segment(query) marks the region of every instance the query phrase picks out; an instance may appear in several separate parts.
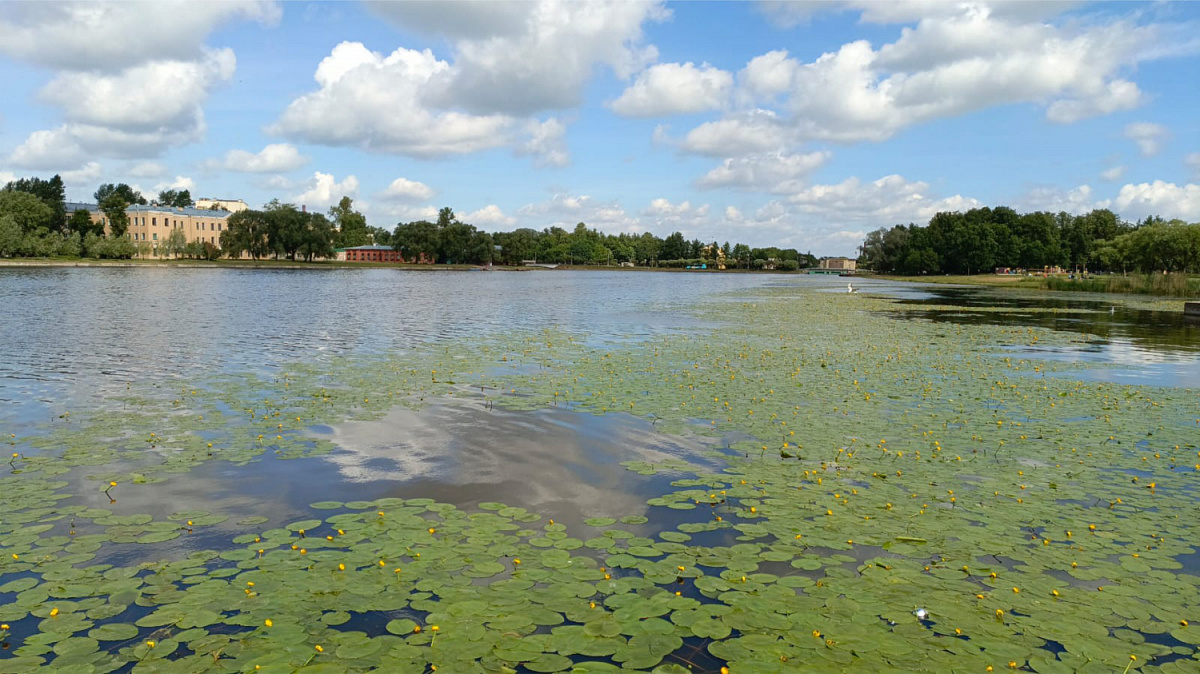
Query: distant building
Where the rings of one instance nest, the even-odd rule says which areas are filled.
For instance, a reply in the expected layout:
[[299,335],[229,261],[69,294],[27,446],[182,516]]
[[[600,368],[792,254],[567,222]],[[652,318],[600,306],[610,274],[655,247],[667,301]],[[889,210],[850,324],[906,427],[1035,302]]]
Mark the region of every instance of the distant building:
[[336,249],[336,259],[340,261],[357,262],[383,262],[404,263],[404,259],[398,251],[389,246],[381,245],[367,245],[340,249]]
[[824,258],[819,261],[819,268],[823,269],[845,271],[855,271],[857,266],[857,261],[853,259],[841,257],[834,257],[832,258]]
[[723,270],[726,268],[726,257],[722,248],[711,244],[704,246],[701,250],[701,258],[714,260],[714,267]]
[[249,206],[245,202],[240,199],[233,200],[204,198],[196,199],[196,208],[203,210],[223,210],[232,213],[248,210]]
[[[131,205],[125,210],[129,220],[126,236],[137,243],[145,242],[149,247],[149,255],[161,258],[160,247],[173,230],[182,230],[185,243],[200,242],[220,247],[220,235],[226,228],[227,221],[231,213],[227,211],[214,211],[195,208],[180,208],[152,205]],[[68,216],[79,210],[89,210],[92,221],[103,225],[105,235],[111,234],[110,222],[104,212],[95,204],[68,201],[65,205]]]

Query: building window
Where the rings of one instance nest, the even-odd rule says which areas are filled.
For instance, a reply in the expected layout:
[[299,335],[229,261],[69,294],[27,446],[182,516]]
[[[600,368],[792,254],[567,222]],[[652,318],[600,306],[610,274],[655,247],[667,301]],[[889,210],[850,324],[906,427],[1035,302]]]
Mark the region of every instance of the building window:
[[157,226],[156,218],[151,218],[151,222],[152,226]]
[[153,236],[153,240],[157,241],[157,233],[154,233]]

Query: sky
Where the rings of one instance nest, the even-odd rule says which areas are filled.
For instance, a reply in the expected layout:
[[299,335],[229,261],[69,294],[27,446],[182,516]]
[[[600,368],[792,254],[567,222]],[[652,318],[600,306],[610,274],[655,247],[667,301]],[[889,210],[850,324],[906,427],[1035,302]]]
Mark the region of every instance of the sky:
[[1150,216],[1200,220],[1200,3],[960,2],[565,2],[557,0],[322,3],[239,1],[222,2],[0,2],[0,178],[63,175],[69,200],[89,201],[99,183],[128,182],[149,196],[163,189],[189,189],[194,197],[242,199],[255,208],[274,198],[322,211],[349,195],[374,227],[436,217],[437,208],[450,205],[463,220],[489,231],[585,224],[609,233],[682,232],[689,239],[792,247],[819,255],[853,255],[867,231],[896,224],[925,223],[935,212],[1005,204],[1021,211],[1111,209],[1130,222]]

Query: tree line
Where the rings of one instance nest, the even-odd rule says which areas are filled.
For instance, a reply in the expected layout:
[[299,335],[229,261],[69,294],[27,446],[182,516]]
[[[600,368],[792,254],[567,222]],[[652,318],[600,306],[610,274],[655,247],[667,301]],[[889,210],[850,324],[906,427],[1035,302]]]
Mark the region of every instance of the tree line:
[[247,210],[234,213],[227,219],[225,229],[220,236],[221,252],[230,257],[239,257],[245,254],[256,260],[267,258],[310,261],[335,257],[337,248],[351,247],[371,244],[374,235],[387,235],[386,230],[369,227],[363,214],[353,209],[353,199],[343,196],[339,203],[329,209],[328,214],[307,211],[294,205],[274,199],[259,210]]
[[[0,192],[0,256],[128,258],[153,252],[169,257],[216,258],[222,256],[314,261],[336,257],[336,249],[373,244],[393,247],[407,261],[423,260],[449,264],[520,264],[528,259],[546,263],[593,265],[629,263],[641,266],[685,267],[722,262],[730,267],[747,269],[776,268],[788,270],[817,265],[817,259],[809,253],[775,247],[754,248],[742,243],[689,241],[679,231],[662,238],[651,233],[608,235],[579,222],[571,231],[556,226],[540,230],[521,228],[506,232],[487,232],[460,220],[451,207],[442,207],[435,222],[424,220],[398,223],[393,230],[370,226],[348,196],[324,213],[312,212],[275,199],[260,208],[231,214],[217,244],[195,241],[189,243],[181,230],[173,229],[152,248],[149,242],[133,242],[128,236],[128,207],[151,203],[139,191],[124,183],[102,183],[92,196],[108,223],[108,231],[83,208],[66,215],[65,188],[59,175],[49,179],[23,178],[9,182]],[[171,207],[194,207],[189,190],[161,190],[153,204]]]
[[376,237],[376,242],[391,245],[408,261],[422,257],[445,263],[483,264],[492,263],[515,265],[531,260],[543,263],[589,265],[630,263],[640,266],[668,266],[679,267],[713,263],[723,259],[727,266],[741,268],[761,268],[774,265],[792,269],[816,265],[815,256],[792,249],[754,248],[742,243],[689,241],[679,231],[662,238],[650,233],[634,234],[605,234],[580,222],[570,231],[556,226],[540,230],[521,228],[507,232],[485,232],[468,223],[461,222],[449,206],[440,209],[437,222],[422,220],[398,224],[388,237]]
[[1153,217],[1134,223],[1125,222],[1109,209],[1097,209],[1081,215],[1040,211],[1020,214],[1010,207],[1001,207],[937,213],[926,226],[911,224],[871,231],[859,249],[859,266],[881,272],[911,275],[928,274],[967,274],[990,273],[999,268],[1035,270],[1054,268],[1119,272],[1200,272],[1200,225]]
[[[22,178],[8,182],[0,191],[0,256],[27,257],[71,257],[126,258],[149,253],[149,243],[135,243],[125,236],[129,222],[126,210],[130,205],[148,203],[147,199],[138,191],[126,184],[101,184],[93,195],[99,211],[104,213],[110,224],[107,236],[102,224],[93,221],[89,209],[80,209],[67,216],[64,184],[60,176],[56,175],[49,179]],[[190,207],[195,205],[188,189],[159,191],[157,204],[174,207]],[[180,244],[180,255],[186,251],[198,256],[205,254],[196,247],[189,248]]]

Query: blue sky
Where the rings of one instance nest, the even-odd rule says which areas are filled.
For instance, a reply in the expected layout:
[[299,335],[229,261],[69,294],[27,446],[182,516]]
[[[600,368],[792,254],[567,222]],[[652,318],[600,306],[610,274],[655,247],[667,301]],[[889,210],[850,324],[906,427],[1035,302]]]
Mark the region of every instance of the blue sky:
[[147,193],[186,186],[197,197],[241,198],[255,207],[275,197],[321,210],[348,194],[378,227],[429,216],[448,204],[466,221],[488,230],[584,223],[608,232],[683,232],[689,238],[794,247],[821,255],[850,254],[870,229],[927,219],[935,212],[987,205],[1080,212],[1104,206],[1133,221],[1152,214],[1200,222],[1200,5],[1189,3],[962,2],[600,3],[541,1],[521,2],[289,3],[253,2],[0,3],[0,62],[7,90],[0,102],[0,179],[62,173],[71,199],[86,200],[101,182],[129,182]]

